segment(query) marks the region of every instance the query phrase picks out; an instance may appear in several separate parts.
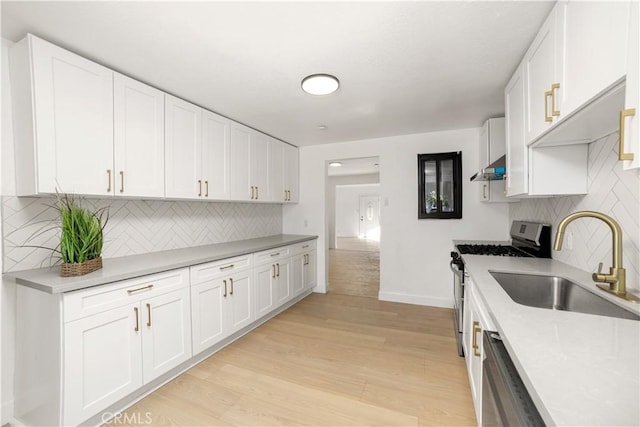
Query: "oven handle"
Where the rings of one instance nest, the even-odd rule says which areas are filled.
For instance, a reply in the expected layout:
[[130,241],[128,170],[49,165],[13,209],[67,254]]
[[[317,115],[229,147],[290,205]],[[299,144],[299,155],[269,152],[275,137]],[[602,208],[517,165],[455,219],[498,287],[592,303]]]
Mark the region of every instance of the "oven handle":
[[451,271],[455,274],[460,275],[463,273],[461,271],[454,262],[452,259],[449,264],[450,266]]

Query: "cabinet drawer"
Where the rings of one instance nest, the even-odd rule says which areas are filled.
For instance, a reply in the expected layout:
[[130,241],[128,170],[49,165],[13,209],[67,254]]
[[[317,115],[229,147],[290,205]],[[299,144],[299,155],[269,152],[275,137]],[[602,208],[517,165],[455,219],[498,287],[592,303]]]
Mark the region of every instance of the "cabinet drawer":
[[254,265],[259,265],[272,262],[276,260],[288,257],[292,254],[292,246],[283,246],[260,252],[254,253]]
[[73,292],[65,293],[63,297],[64,313],[64,323],[95,314],[173,290],[189,286],[189,270],[184,268],[122,281]]
[[251,267],[252,256],[250,254],[237,257],[225,259],[195,266],[190,267],[191,286],[210,280],[217,277],[226,276],[245,268]]
[[302,253],[307,253],[316,249],[316,240],[311,240],[303,242],[291,246],[292,250],[292,255],[296,255]]

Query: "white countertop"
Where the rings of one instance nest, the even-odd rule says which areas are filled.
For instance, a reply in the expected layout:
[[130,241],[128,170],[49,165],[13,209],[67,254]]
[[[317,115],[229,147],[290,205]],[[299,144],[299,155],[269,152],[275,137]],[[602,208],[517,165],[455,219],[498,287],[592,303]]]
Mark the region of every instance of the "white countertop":
[[639,314],[640,306],[620,299],[596,288],[590,274],[555,260],[471,255],[462,255],[466,269],[493,322],[500,333],[512,359],[547,425],[604,426],[640,425],[640,321],[629,320],[571,312],[534,308],[515,303],[488,272],[493,271],[518,272],[553,275],[573,280],[594,293]]
[[103,259],[103,268],[83,276],[69,277],[60,277],[60,266],[7,273],[5,277],[13,279],[19,284],[53,294],[73,291],[150,274],[223,259],[297,243],[318,238],[317,236],[299,235],[275,235],[265,237],[171,250],[107,259]]

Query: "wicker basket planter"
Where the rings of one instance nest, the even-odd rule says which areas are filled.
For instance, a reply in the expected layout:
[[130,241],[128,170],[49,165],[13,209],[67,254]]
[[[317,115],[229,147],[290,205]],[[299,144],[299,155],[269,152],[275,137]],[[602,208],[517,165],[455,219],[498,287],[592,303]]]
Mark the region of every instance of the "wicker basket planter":
[[66,277],[81,276],[100,269],[103,267],[101,256],[93,259],[86,261],[82,263],[63,263],[61,267],[61,276]]

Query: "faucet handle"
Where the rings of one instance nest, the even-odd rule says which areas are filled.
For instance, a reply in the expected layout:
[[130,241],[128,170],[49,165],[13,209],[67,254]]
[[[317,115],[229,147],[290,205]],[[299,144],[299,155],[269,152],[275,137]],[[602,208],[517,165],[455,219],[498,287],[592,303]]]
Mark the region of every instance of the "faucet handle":
[[601,274],[603,266],[603,264],[601,261],[598,266],[597,273],[600,274]]

